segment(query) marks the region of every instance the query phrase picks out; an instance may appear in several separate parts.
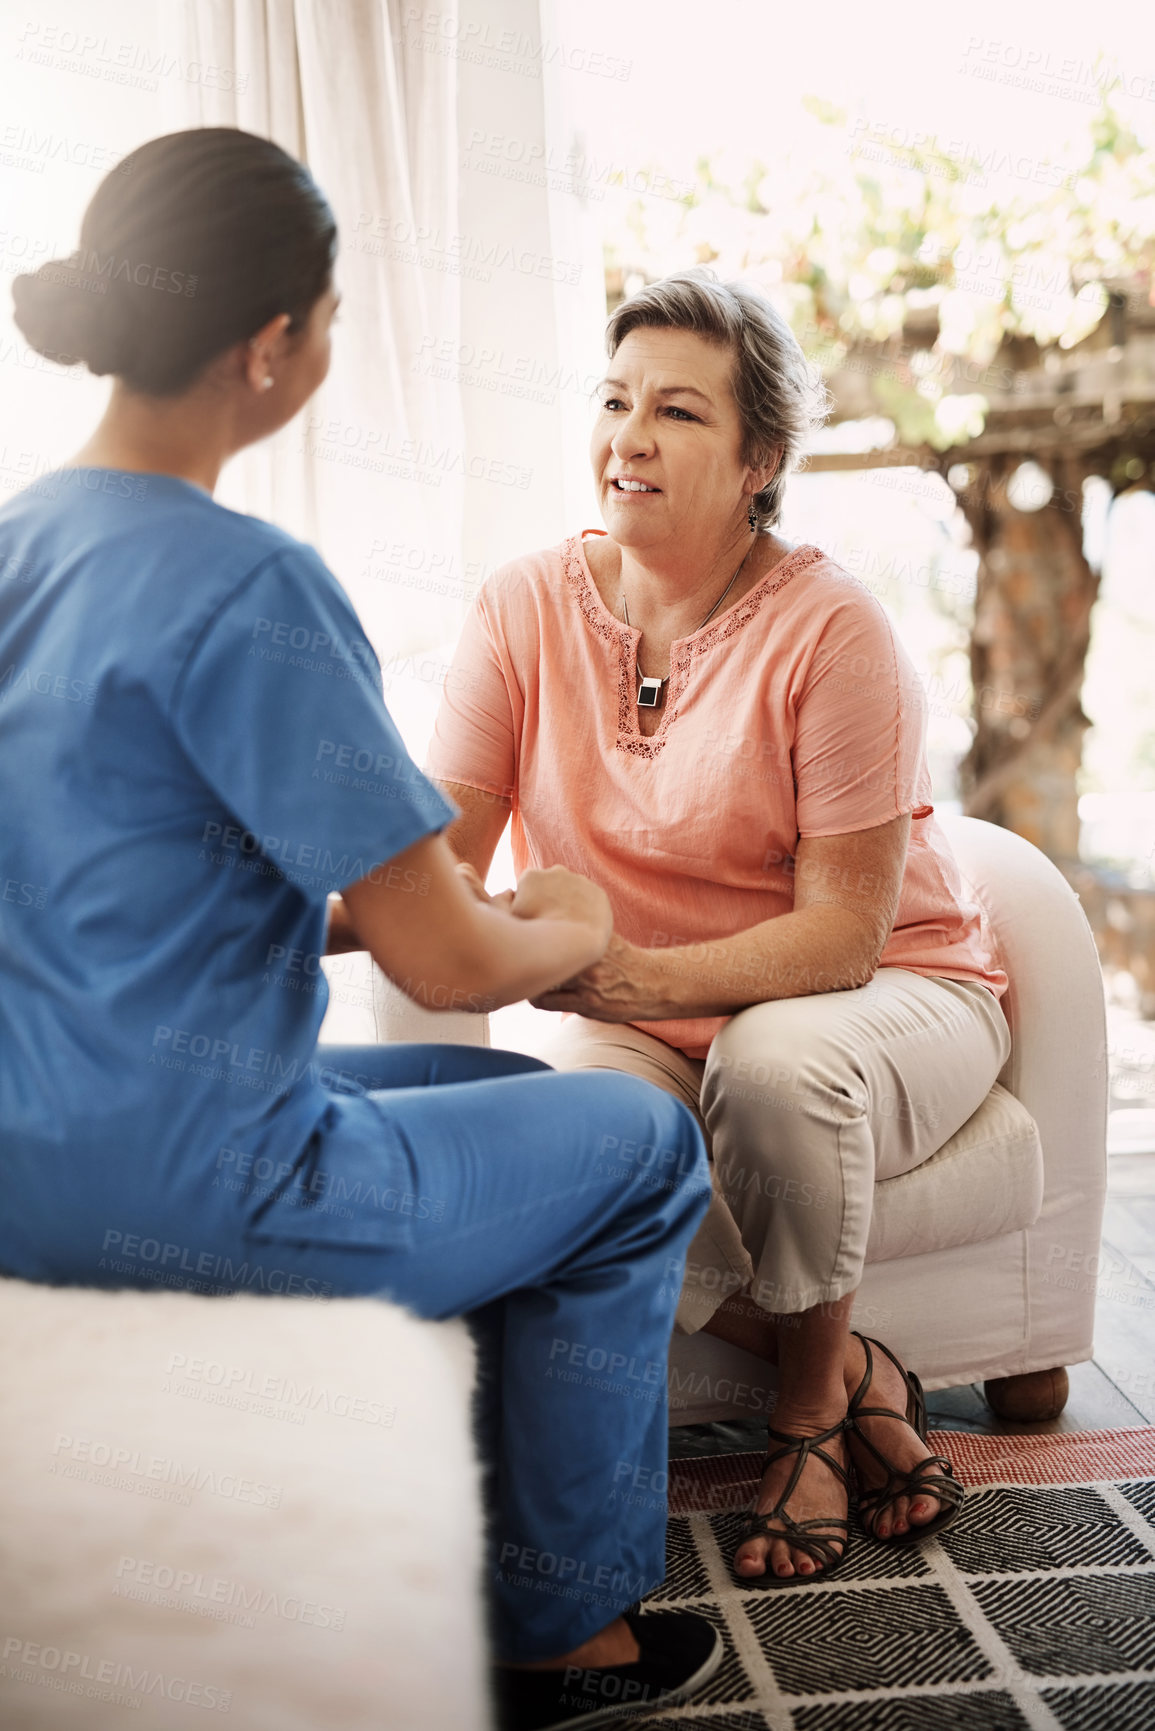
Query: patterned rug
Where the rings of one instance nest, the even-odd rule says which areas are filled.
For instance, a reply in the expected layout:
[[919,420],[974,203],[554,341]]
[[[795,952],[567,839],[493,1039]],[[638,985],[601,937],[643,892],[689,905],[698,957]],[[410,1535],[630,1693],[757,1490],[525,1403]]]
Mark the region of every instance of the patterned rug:
[[707,1689],[690,1704],[633,1722],[649,1731],[937,1731],[1155,1731],[1155,1429],[1039,1436],[991,1437],[944,1431],[931,1433],[970,1490],[963,1512],[951,1529],[911,1551],[893,1551],[852,1530],[851,1555],[831,1582],[777,1590],[746,1588],[731,1575],[727,1562],[758,1479],[759,1456],[729,1455],[671,1464],[668,1579],[651,1601],[697,1610],[720,1626],[727,1658]]

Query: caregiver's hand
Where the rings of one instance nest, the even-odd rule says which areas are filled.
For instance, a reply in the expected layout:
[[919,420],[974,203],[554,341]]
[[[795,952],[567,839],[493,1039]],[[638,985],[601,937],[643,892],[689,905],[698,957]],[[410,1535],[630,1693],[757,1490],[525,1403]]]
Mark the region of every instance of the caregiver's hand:
[[477,872],[458,863],[444,835],[426,837],[341,892],[356,932],[382,970],[412,999],[433,1008],[485,1011],[531,996],[581,971],[603,955],[613,927],[609,904],[602,890],[562,868],[527,872],[516,890],[490,899]]
[[490,895],[480,874],[469,862],[458,861],[456,869],[465,885],[478,900],[489,905],[509,906],[513,898],[513,892],[508,890],[500,892],[494,896]]
[[575,920],[589,925],[602,933],[602,950],[610,943],[613,932],[613,916],[608,898],[603,890],[588,880],[560,866],[525,871],[509,904],[511,913],[522,919],[554,918]]

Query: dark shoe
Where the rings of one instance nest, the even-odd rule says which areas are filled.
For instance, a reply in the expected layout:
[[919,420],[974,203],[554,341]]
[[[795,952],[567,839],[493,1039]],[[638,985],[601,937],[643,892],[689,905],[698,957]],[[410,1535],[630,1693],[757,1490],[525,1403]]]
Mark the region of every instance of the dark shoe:
[[498,1666],[494,1672],[498,1731],[561,1731],[568,1727],[605,1725],[634,1713],[676,1704],[693,1696],[717,1672],[723,1656],[722,1638],[713,1624],[697,1614],[680,1611],[655,1611],[643,1614],[623,1613],[640,1647],[640,1659],[633,1664],[595,1669],[573,1666],[547,1671],[527,1671]]
[[[810,1455],[816,1456],[844,1483],[849,1503],[852,1488],[847,1470],[820,1446],[845,1431],[846,1420],[813,1437],[797,1437],[768,1428],[769,1437],[785,1445],[766,1456],[762,1470],[794,1453],[799,1457],[785,1489],[774,1508],[764,1514],[752,1513],[738,1540],[736,1549],[753,1537],[780,1538],[821,1566],[812,1574],[775,1575],[768,1562],[763,1575],[741,1575],[731,1563],[733,1575],[744,1587],[786,1587],[810,1584],[833,1574],[844,1558],[849,1546],[849,1519],[823,1516],[798,1523],[788,1513],[785,1506],[795,1489]],[[770,1522],[781,1522],[781,1527],[771,1528]],[[826,1531],[840,1528],[842,1533]]]
[[[868,1536],[891,1546],[909,1546],[940,1532],[955,1519],[966,1492],[955,1476],[948,1458],[932,1454],[909,1472],[899,1471],[859,1428],[860,1419],[875,1417],[896,1419],[909,1425],[924,1443],[928,1437],[926,1403],[921,1383],[882,1342],[858,1335],[865,1352],[866,1366],[862,1380],[849,1404],[847,1424],[857,1444],[861,1445],[887,1474],[886,1484],[870,1490],[859,1488],[858,1507],[860,1520]],[[862,1404],[871,1386],[873,1374],[872,1345],[885,1354],[902,1374],[908,1391],[905,1415],[883,1407],[867,1407]],[[875,1531],[881,1511],[899,1497],[915,1498],[922,1494],[948,1505],[929,1522],[910,1526],[906,1532],[882,1538]]]

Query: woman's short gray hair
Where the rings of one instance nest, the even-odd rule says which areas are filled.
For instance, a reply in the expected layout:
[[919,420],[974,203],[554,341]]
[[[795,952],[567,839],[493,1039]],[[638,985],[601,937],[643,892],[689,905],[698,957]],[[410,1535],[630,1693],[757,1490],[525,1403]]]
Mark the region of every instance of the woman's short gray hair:
[[761,294],[745,284],[721,282],[712,271],[696,268],[671,275],[640,290],[616,308],[606,324],[606,347],[611,359],[628,334],[640,328],[686,330],[732,350],[734,357],[732,387],[744,430],[742,461],[755,465],[769,461],[776,448],[781,452],[771,483],[753,497],[760,531],[779,522],[786,477],[801,463],[809,436],[825,421],[829,400],[818,369],[807,361],[787,322]]

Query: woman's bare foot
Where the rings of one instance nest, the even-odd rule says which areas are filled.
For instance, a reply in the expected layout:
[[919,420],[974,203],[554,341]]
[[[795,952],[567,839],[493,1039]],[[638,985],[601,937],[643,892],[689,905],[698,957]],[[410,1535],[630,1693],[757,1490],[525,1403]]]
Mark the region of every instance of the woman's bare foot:
[[[858,1421],[862,1432],[899,1473],[909,1472],[934,1453],[908,1423],[892,1418],[868,1418]],[[871,1522],[872,1535],[885,1540],[932,1521],[945,1506],[937,1497],[923,1493],[911,1498],[901,1495],[878,1509]],[[889,1408],[902,1415],[907,1409],[907,1389],[900,1371],[882,1351],[872,1351],[873,1377],[863,1405]],[[861,1494],[883,1487],[888,1480],[884,1469],[851,1430],[846,1434]],[[851,1334],[847,1348],[845,1379],[848,1401],[854,1395],[866,1370],[866,1354],[860,1338]]]
[[[840,1478],[820,1457],[810,1454],[797,1484],[787,1500],[785,1512],[798,1524],[812,1519],[830,1523],[811,1530],[815,1537],[827,1539],[840,1558],[848,1540],[846,1529],[834,1523],[848,1517],[848,1491]],[[738,1547],[734,1559],[735,1572],[741,1577],[758,1578],[768,1571],[781,1578],[820,1576],[828,1568],[822,1557],[790,1545],[788,1540],[773,1537],[773,1532],[784,1531],[784,1523],[774,1522],[768,1535],[749,1538]],[[840,1424],[847,1414],[844,1404],[840,1411],[809,1412],[778,1406],[773,1415],[773,1431],[796,1437],[817,1436]],[[763,1515],[778,1506],[799,1460],[794,1452],[765,1468],[756,1505],[756,1512]],[[845,1470],[849,1464],[845,1437],[841,1432],[818,1445]],[[768,1445],[770,1455],[782,1446],[772,1435]]]
[[547,1660],[507,1665],[508,1669],[531,1671],[555,1670],[570,1666],[579,1666],[584,1669],[600,1669],[635,1664],[640,1658],[639,1643],[624,1618],[620,1617],[570,1652]]

